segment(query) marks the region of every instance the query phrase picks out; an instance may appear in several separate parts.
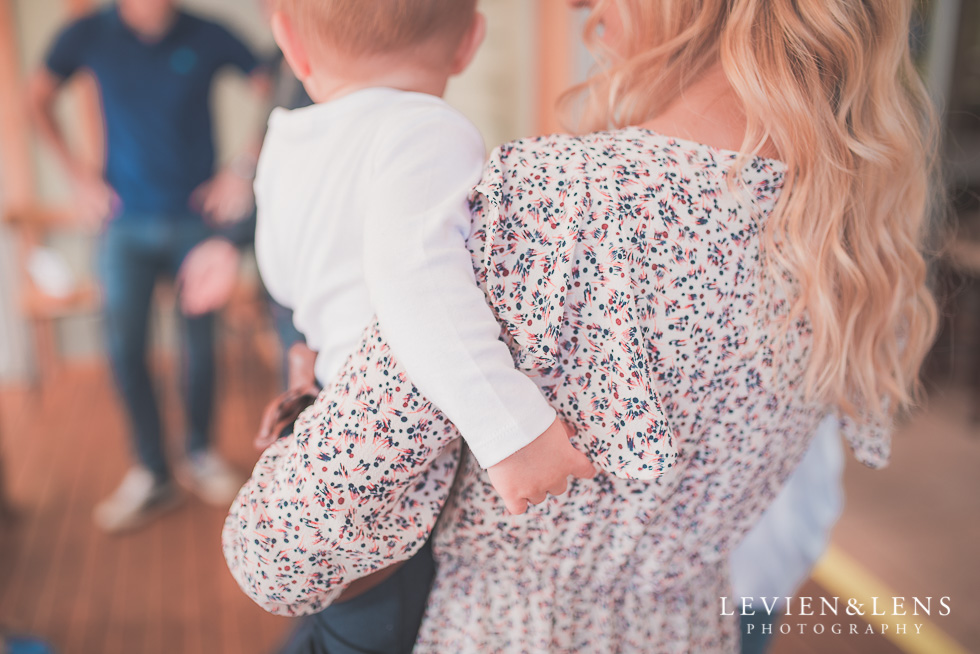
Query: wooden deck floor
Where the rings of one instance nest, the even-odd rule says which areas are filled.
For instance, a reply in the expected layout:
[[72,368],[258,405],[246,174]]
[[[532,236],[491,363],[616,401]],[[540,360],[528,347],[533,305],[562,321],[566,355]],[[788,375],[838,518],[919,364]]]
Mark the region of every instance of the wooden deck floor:
[[972,418],[976,411],[979,391],[959,388],[938,391],[930,401],[930,407],[899,430],[894,439],[891,464],[883,470],[870,470],[849,459],[845,471],[845,510],[835,530],[833,542],[898,596],[926,598],[950,597],[951,613],[947,616],[932,615],[932,621],[958,643],[964,652],[980,652],[980,565],[976,564],[980,547],[980,424]]
[[[20,515],[14,524],[0,525],[0,628],[43,636],[67,654],[214,653],[262,653],[272,651],[289,627],[289,621],[265,614],[244,596],[227,573],[218,543],[223,513],[189,497],[182,507],[141,532],[119,538],[103,535],[91,525],[91,507],[114,488],[128,465],[123,422],[106,371],[100,365],[75,366],[50,383],[42,396],[11,388],[0,392],[0,449],[3,453],[7,490]],[[836,539],[894,587],[902,588],[910,574],[907,557],[919,556],[914,537],[882,556],[872,543],[895,542],[897,508],[878,520],[867,520],[867,512],[879,516],[897,491],[891,478],[865,478],[863,471],[848,471],[849,494],[853,497]],[[249,469],[257,457],[249,444],[264,401],[275,389],[275,375],[255,363],[251,369],[233,356],[223,369],[217,425],[219,449],[241,469]],[[880,636],[850,637],[816,636],[809,629],[776,638],[774,654],[862,653],[891,654],[903,651]],[[930,581],[930,590],[947,582],[976,587],[975,571],[950,580],[958,564],[970,565],[973,560],[961,558],[927,565],[926,573],[941,577]],[[161,389],[169,433],[179,434],[180,410],[172,375],[164,373]],[[934,554],[951,536],[953,528],[941,520],[944,511],[933,511],[928,551]],[[963,643],[975,645],[976,623],[965,613],[974,596],[965,594],[962,622],[956,629]],[[937,499],[921,494],[924,505],[902,495],[907,511],[929,512]],[[827,592],[811,582],[804,593],[817,596]],[[892,475],[908,475],[904,456]],[[956,558],[965,556],[968,548],[953,549]],[[920,588],[909,586],[909,596]]]
[[[136,534],[114,537],[101,534],[91,523],[92,506],[114,489],[128,465],[123,418],[112,394],[107,373],[100,367],[71,368],[39,397],[23,392],[3,392],[0,414],[8,493],[19,514],[16,523],[0,527],[0,625],[9,630],[41,635],[67,654],[208,653],[257,653],[271,651],[289,626],[288,621],[266,614],[242,594],[227,571],[220,550],[219,535],[224,513],[188,496],[181,508]],[[275,382],[261,384],[262,375],[225,374],[217,424],[220,450],[244,470],[257,458],[249,443],[265,396],[275,388]],[[179,432],[179,403],[169,374],[161,388],[171,435]]]

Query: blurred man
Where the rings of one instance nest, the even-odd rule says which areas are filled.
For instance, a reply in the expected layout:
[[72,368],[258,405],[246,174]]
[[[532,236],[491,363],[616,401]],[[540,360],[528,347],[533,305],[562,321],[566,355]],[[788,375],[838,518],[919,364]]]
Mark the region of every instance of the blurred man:
[[[176,503],[179,497],[166,457],[159,414],[146,361],[147,323],[154,286],[159,275],[174,278],[189,250],[212,236],[205,215],[214,223],[227,223],[250,211],[255,152],[240,157],[226,170],[214,175],[215,157],[209,99],[216,72],[229,65],[250,76],[257,93],[266,94],[269,83],[250,50],[223,27],[176,9],[176,0],[121,0],[69,24],[55,40],[42,67],[32,79],[30,95],[40,131],[69,173],[75,188],[75,208],[81,221],[103,230],[99,272],[104,287],[108,349],[115,377],[129,417],[137,461],[114,494],[96,507],[94,521],[108,532],[134,528]],[[207,502],[227,506],[239,487],[240,477],[210,448],[214,377],[213,315],[189,316],[184,314],[183,376],[187,423],[186,459],[178,466],[181,477]],[[53,115],[54,102],[64,82],[83,69],[94,75],[101,92],[105,120],[106,158],[104,170],[92,170],[73,155]]]
[[[240,261],[238,253],[225,239],[217,238],[200,244],[187,256],[180,272],[182,286],[181,305],[186,315],[196,315],[217,310],[228,302],[236,286]],[[302,368],[312,353],[301,347],[306,341],[292,323],[292,312],[268,297],[269,309],[283,350],[282,381],[286,389],[306,386],[305,371],[296,369],[297,361]],[[302,84],[293,74],[280,51],[276,49],[275,54],[267,61],[271,87],[269,113],[274,108],[298,109],[314,104]],[[235,241],[238,246],[250,245],[254,239],[255,215],[252,211],[247,218],[234,226]],[[261,0],[259,6],[266,20],[270,21],[275,8],[275,0]]]

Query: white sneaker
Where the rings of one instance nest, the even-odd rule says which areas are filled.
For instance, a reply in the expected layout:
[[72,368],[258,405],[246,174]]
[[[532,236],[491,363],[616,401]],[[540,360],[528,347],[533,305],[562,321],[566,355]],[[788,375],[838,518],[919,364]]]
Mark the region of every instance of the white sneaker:
[[106,532],[117,533],[135,529],[142,526],[159,515],[177,506],[181,499],[176,485],[170,480],[158,481],[150,471],[140,466],[135,466],[128,471],[118,488],[106,499],[96,505],[93,514],[94,523]]
[[247,478],[241,473],[237,471],[218,455],[210,450],[205,452],[189,455],[185,463],[178,469],[178,479],[204,501],[209,504],[223,508],[229,507]]

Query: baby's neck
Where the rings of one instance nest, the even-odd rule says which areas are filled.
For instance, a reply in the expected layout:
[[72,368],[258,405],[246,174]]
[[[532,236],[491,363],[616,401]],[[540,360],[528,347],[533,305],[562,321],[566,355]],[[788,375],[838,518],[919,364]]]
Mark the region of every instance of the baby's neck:
[[449,72],[409,61],[397,61],[397,58],[388,58],[345,70],[338,66],[335,70],[319,69],[303,82],[311,98],[317,103],[329,102],[363,89],[381,87],[427,94],[439,97],[443,97],[450,76]]

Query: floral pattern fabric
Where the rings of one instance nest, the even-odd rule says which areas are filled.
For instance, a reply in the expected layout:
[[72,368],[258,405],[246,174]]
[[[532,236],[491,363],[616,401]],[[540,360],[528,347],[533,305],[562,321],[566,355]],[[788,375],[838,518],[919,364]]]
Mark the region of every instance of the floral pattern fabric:
[[[297,616],[323,608],[349,581],[414,554],[439,520],[434,542],[438,571],[416,652],[734,652],[738,647],[737,623],[721,614],[720,597],[728,593],[728,554],[761,514],[802,455],[827,407],[806,400],[802,387],[810,335],[805,319],[780,331],[788,302],[763,286],[759,231],[779,196],[785,166],[777,161],[749,157],[732,184],[727,173],[740,160],[737,154],[632,128],[580,137],[556,136],[513,143],[496,150],[473,197],[474,227],[469,242],[477,275],[518,364],[538,385],[575,432],[573,442],[601,468],[595,479],[571,481],[568,492],[512,517],[472,457],[467,457],[451,424],[414,387],[373,324],[344,368],[297,423],[296,434],[266,451],[226,520],[223,544],[230,569],[246,593],[271,612]],[[849,437],[860,459],[879,466],[887,456],[887,432],[856,430]]]

